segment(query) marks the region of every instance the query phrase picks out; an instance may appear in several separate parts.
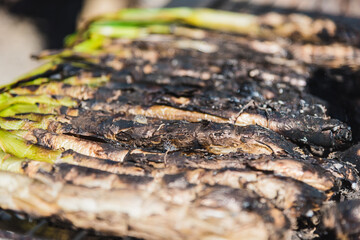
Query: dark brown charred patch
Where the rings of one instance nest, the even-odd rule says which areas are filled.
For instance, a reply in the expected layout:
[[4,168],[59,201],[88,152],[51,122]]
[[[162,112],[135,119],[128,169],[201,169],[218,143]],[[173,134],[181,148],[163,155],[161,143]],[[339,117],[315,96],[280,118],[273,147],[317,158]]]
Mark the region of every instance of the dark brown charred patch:
[[210,192],[206,192],[206,194],[200,196],[200,197],[197,201],[199,204],[207,206],[216,208],[217,207],[223,207],[228,208],[232,210],[238,211],[243,209],[244,210],[265,210],[266,204],[260,202],[260,198],[255,194],[245,190],[241,189],[235,189],[227,187],[219,186],[214,186]]
[[[76,134],[68,133],[64,133],[65,135],[77,137],[77,138],[87,140],[94,142],[101,143],[107,143],[107,141],[100,137],[95,136],[91,135],[91,136]],[[104,148],[108,148],[107,150],[111,151],[111,148],[113,147],[108,147],[104,145]]]
[[260,176],[257,180],[252,182],[248,182],[245,184],[246,188],[255,191],[259,195],[270,200],[274,205],[281,209],[287,210],[286,211],[292,219],[297,217],[304,216],[311,210],[319,208],[322,204],[326,197],[324,193],[300,181],[291,178],[270,175],[266,176]]
[[324,210],[324,214],[323,219],[326,230],[330,232],[333,231],[337,238],[341,238],[356,239],[360,236],[360,220],[359,216],[360,206],[360,202],[359,198],[354,200],[350,200],[342,202],[336,205],[330,205]]
[[354,165],[359,172],[360,168],[360,144],[356,144],[345,151],[341,154],[341,160],[349,163],[354,164]]
[[125,174],[114,174],[109,172],[103,171],[97,169],[78,166],[67,164],[62,163],[57,165],[56,166],[53,174],[56,178],[70,182],[79,184],[79,182],[83,179],[84,183],[94,181],[100,181],[99,186],[100,188],[103,180],[103,184],[109,184],[107,181],[111,181],[110,183],[110,187],[115,189],[116,188],[127,186],[139,187],[147,184],[151,182],[154,178],[147,176],[137,176]]
[[191,186],[195,186],[194,185],[189,183],[186,178],[185,175],[185,173],[180,173],[176,174],[168,174],[163,177],[162,180],[169,188],[180,188],[185,189]]
[[358,172],[352,164],[345,162],[339,161],[335,159],[324,159],[324,160],[320,162],[321,167],[328,171],[333,175],[340,180],[348,183],[352,189],[358,191],[359,189],[359,174]]
[[41,86],[39,85],[30,85],[26,86],[21,87],[27,89],[31,92],[34,92]]

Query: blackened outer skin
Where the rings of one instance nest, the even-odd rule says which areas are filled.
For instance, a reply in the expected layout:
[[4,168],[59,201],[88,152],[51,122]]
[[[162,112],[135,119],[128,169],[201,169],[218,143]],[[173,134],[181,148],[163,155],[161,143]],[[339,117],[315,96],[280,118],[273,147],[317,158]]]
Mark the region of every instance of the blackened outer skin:
[[[63,133],[69,133],[95,137],[109,141],[113,141],[134,147],[157,149],[161,151],[187,150],[199,148],[207,148],[210,152],[224,153],[242,151],[254,154],[264,154],[287,155],[296,157],[300,157],[297,146],[289,141],[279,134],[263,127],[257,125],[239,126],[227,123],[219,123],[204,121],[197,123],[189,122],[185,121],[148,119],[146,124],[136,122],[121,116],[95,115],[94,112],[86,112],[86,113],[70,119],[71,124],[61,126],[59,131]],[[209,149],[214,147],[218,149],[209,150]],[[68,125],[72,127],[66,129]]]
[[342,202],[338,204],[334,207],[334,205],[326,209],[324,214],[323,221],[325,227],[334,231],[338,239],[359,239],[360,235],[360,199],[353,199],[355,200],[350,200]]
[[347,162],[349,162],[355,165],[357,170],[360,170],[360,144],[357,144],[346,150],[341,156],[341,160]]
[[152,147],[163,151],[170,150],[202,148],[210,148],[213,146],[218,146],[223,148],[232,152],[237,151],[242,151],[255,154],[263,154],[261,153],[298,156],[295,145],[288,141],[280,135],[265,128],[256,125],[242,126],[237,126],[230,124],[222,124],[210,122],[194,123],[179,121],[162,121],[161,124],[129,127],[125,129],[116,128],[118,132],[115,136],[117,141],[124,142],[128,144],[147,148]]
[[298,116],[294,118],[290,117],[281,116],[281,114],[275,114],[269,118],[270,124],[275,126],[271,127],[269,128],[287,137],[296,142],[299,142],[305,144],[321,146],[328,148],[333,148],[340,147],[352,140],[351,129],[343,123],[338,120],[334,119],[329,119],[319,118],[307,115],[303,116]]

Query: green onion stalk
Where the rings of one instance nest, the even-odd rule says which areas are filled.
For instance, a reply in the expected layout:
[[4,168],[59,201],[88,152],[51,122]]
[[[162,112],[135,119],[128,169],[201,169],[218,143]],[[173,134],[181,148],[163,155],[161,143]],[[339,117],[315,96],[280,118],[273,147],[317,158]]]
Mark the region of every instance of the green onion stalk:
[[4,170],[16,172],[21,172],[21,167],[24,162],[29,161],[33,161],[44,162],[50,164],[61,163],[59,162],[84,166],[87,167],[95,167],[101,170],[113,172],[117,173],[121,167],[121,163],[112,161],[85,156],[71,150],[67,150],[67,151],[50,149],[30,142],[20,137],[23,133],[14,131],[14,133],[0,128],[0,170]]
[[4,171],[8,171],[17,173],[21,173],[23,164],[29,161],[28,159],[27,159],[16,157],[8,153],[3,152],[5,151],[0,150],[0,170]]
[[10,132],[0,128],[0,147],[3,152],[7,153],[19,158],[24,158],[32,160],[41,161],[49,163],[53,163],[57,160],[61,158],[62,151],[58,150],[53,150],[49,149],[30,143],[18,136]]
[[153,33],[166,34],[171,33],[171,25],[189,25],[196,27],[250,35],[258,35],[260,30],[259,17],[250,14],[238,13],[208,9],[174,8],[166,9],[123,9],[116,13],[108,14],[102,16],[91,21],[75,35],[68,37],[65,43],[69,47],[74,46],[74,49],[87,50],[93,50],[101,45],[104,39],[100,37],[120,38],[138,38],[146,36]]
[[74,107],[78,105],[77,101],[67,96],[55,98],[49,95],[24,95],[14,96],[8,92],[0,94],[0,111],[5,109],[12,105],[17,104],[37,104],[41,103],[46,104],[53,106],[61,106]]
[[44,104],[32,104],[34,105],[28,104],[14,104],[5,109],[1,111],[0,112],[0,117],[18,117],[18,115],[23,114],[31,113],[48,114],[57,114],[62,106],[56,106]]

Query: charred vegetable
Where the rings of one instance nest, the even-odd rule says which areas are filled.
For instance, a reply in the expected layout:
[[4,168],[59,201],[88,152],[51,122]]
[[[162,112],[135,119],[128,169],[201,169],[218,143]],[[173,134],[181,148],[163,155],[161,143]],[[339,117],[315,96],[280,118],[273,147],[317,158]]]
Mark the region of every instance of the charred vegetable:
[[[259,16],[204,9],[177,8],[173,9],[126,9],[94,19],[76,33],[66,38],[66,48],[58,51],[43,51],[37,58],[48,59],[48,63],[1,89],[0,94],[0,207],[23,212],[39,217],[55,216],[70,222],[76,227],[91,228],[102,233],[150,239],[286,239],[306,236],[310,238],[334,236],[343,237],[357,237],[360,231],[356,226],[358,207],[357,199],[359,188],[359,145],[349,148],[353,140],[352,131],[347,123],[331,117],[327,109],[333,110],[328,102],[311,94],[308,84],[322,70],[348,64],[354,69],[359,69],[359,38],[347,38],[341,27],[327,19],[314,19],[301,15],[268,14]],[[326,31],[327,41],[322,38]]]

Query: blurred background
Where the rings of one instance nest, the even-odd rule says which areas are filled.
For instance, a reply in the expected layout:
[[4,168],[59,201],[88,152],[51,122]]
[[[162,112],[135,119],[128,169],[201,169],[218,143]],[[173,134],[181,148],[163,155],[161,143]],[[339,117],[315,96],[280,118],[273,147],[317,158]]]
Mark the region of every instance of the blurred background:
[[44,49],[55,49],[62,48],[63,44],[63,40],[65,36],[75,31],[77,25],[82,23],[84,19],[90,18],[102,13],[115,11],[122,8],[129,7],[160,7],[165,5],[170,1],[164,0],[159,0],[155,1],[147,0],[66,0],[0,0],[0,84],[7,83],[41,64],[41,63],[35,60],[31,59],[31,55],[39,52]]
[[0,84],[6,83],[27,72],[40,64],[40,63],[30,58],[31,54],[37,53],[44,49],[55,49],[63,47],[63,40],[65,36],[75,31],[77,26],[83,23],[85,19],[98,15],[102,13],[115,11],[122,8],[131,7],[141,7],[145,8],[160,7],[176,7],[180,6],[199,7],[208,7],[227,10],[235,9],[247,12],[258,13],[265,12],[268,8],[279,12],[291,10],[297,12],[305,13],[310,15],[320,13],[333,18],[341,16],[345,16],[349,19],[355,18],[360,16],[360,0],[171,0],[54,0],[0,0]]

